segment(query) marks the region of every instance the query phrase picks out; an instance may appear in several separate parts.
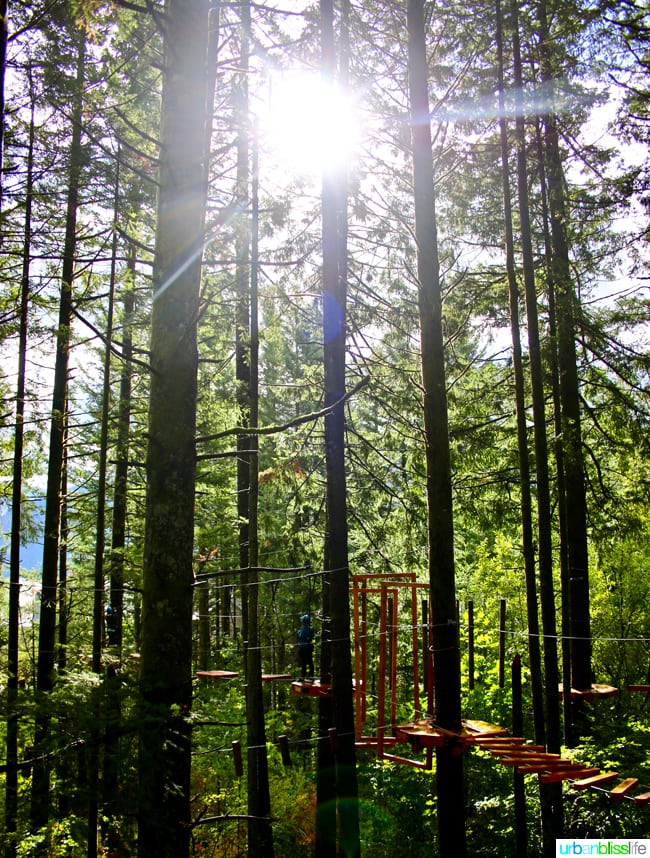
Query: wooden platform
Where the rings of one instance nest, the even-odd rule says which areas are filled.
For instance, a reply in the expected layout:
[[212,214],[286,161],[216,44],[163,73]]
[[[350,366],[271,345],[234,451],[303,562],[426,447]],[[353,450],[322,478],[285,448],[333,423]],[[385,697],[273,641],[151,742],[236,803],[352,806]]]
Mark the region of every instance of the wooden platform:
[[203,679],[215,681],[235,678],[239,675],[237,672],[222,670],[210,670],[204,671],[200,670],[195,672],[195,676]]
[[291,680],[291,674],[262,674],[262,681],[266,683],[269,682],[287,681]]
[[[332,687],[331,683],[325,683],[318,679],[312,680],[296,680],[291,683],[293,693],[299,695],[303,695],[319,697],[326,696],[331,696],[332,692]],[[352,692],[353,698],[356,693],[356,689],[353,684]]]
[[321,683],[321,680],[316,679],[311,681],[307,680],[298,680],[291,683],[292,692],[297,695],[301,695],[317,697],[331,696],[331,683]]
[[[589,703],[597,699],[610,697],[618,694],[618,688],[604,684],[593,684],[590,689],[586,689],[582,690],[571,688],[571,699],[576,700],[581,699]],[[563,696],[563,684],[559,684],[559,690],[560,700]]]
[[650,693],[650,684],[633,684],[627,686],[627,690],[631,692],[645,693],[648,694]]

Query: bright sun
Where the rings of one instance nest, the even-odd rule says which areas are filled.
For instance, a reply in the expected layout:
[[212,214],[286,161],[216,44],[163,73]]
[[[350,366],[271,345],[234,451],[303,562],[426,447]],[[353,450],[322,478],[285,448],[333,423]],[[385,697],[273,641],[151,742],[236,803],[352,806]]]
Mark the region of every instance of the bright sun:
[[359,141],[360,133],[360,120],[353,101],[333,85],[326,83],[318,73],[306,71],[296,72],[273,72],[270,82],[268,101],[263,124],[267,141],[281,166],[295,174],[319,175],[323,170],[341,165],[351,156]]

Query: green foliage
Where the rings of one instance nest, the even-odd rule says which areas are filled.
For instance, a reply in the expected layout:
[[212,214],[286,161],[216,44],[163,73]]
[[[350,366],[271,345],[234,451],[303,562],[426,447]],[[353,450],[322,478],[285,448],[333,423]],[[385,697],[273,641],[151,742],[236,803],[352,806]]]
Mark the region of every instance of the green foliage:
[[19,839],[17,849],[18,858],[30,858],[35,855],[45,853],[50,858],[83,858],[87,853],[86,835],[87,823],[86,817],[69,815],[62,819],[54,822],[49,826],[34,833],[27,833]]
[[359,795],[362,832],[362,849],[366,854],[386,858],[401,854],[418,858],[430,855],[435,836],[435,774],[383,761],[363,761],[359,770]]
[[[512,769],[498,765],[493,757],[487,751],[473,750],[465,755],[465,778],[467,794],[467,830],[468,854],[475,858],[487,858],[492,855],[515,855],[515,825]],[[541,855],[541,846],[539,824],[539,794],[537,778],[528,776],[525,783],[529,856]]]
[[607,544],[602,544],[598,559],[594,566],[591,601],[592,617],[592,630],[594,637],[594,660],[596,675],[617,687],[625,688],[627,684],[639,684],[645,682],[650,664],[650,628],[647,608],[650,592],[647,571],[650,560],[647,541],[630,535],[614,539]]
[[[598,712],[594,714],[594,723],[592,735],[582,741],[581,746],[575,753],[576,759],[609,772],[617,771],[620,778],[635,777],[640,780],[637,792],[645,790],[650,782],[650,729],[646,711],[639,718],[626,711],[627,706],[603,701],[598,706]],[[568,836],[586,838],[601,837],[605,831],[608,837],[615,838],[646,837],[648,832],[647,813],[644,807],[636,807],[632,801],[611,802],[602,793],[590,791],[579,792],[567,790],[565,796],[566,828]]]

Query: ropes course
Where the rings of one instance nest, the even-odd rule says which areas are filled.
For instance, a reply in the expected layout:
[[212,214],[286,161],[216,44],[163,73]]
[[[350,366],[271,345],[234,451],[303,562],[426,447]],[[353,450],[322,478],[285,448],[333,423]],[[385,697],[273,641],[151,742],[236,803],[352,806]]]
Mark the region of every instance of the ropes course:
[[[449,747],[453,755],[473,750],[486,753],[519,776],[537,775],[541,784],[567,782],[573,790],[598,792],[607,796],[612,802],[629,801],[638,806],[650,805],[650,791],[640,791],[639,778],[619,776],[618,771],[602,771],[597,767],[553,753],[521,736],[511,736],[505,728],[485,721],[466,719],[457,732],[436,725],[434,713],[434,654],[430,645],[432,626],[427,615],[427,601],[421,600],[422,617],[418,617],[418,596],[428,591],[428,585],[417,582],[415,573],[387,574],[364,573],[351,575],[352,639],[354,658],[355,739],[357,748],[374,750],[378,758],[426,770],[432,770],[434,749]],[[408,637],[411,696],[413,719],[397,723],[398,697],[398,636]],[[322,678],[292,680],[291,673],[262,674],[263,683],[291,681],[291,693],[300,697],[331,697],[332,683]],[[618,688],[595,682],[589,689],[571,689],[571,697],[589,703],[617,695]],[[239,673],[227,670],[197,670],[195,676],[204,682],[236,679]],[[285,765],[290,765],[289,741],[284,734],[277,741]],[[232,748],[237,772],[241,773],[241,749],[236,741]],[[626,686],[629,693],[650,693],[650,684]],[[368,730],[369,714],[376,718],[375,729]],[[399,617],[410,612],[410,622],[400,624]],[[408,748],[412,756],[398,750],[400,746]],[[558,690],[560,698],[564,692],[561,684]],[[399,652],[405,652],[403,639]]]

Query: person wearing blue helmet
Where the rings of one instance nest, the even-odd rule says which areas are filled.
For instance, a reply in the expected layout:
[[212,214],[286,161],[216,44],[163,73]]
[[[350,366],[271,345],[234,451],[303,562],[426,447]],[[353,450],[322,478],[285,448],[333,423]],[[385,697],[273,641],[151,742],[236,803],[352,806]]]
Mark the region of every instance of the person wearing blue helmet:
[[301,678],[303,681],[307,678],[312,681],[314,677],[314,665],[313,656],[314,648],[313,641],[315,636],[315,632],[310,623],[310,618],[307,613],[301,617],[301,627],[296,633],[296,638],[298,642],[298,649],[301,671]]
[[118,618],[116,612],[110,604],[106,609],[105,618],[106,622],[107,640],[109,646],[113,646],[117,644],[118,638]]

